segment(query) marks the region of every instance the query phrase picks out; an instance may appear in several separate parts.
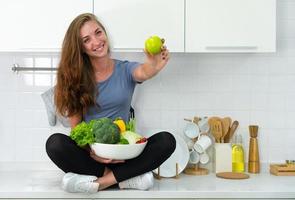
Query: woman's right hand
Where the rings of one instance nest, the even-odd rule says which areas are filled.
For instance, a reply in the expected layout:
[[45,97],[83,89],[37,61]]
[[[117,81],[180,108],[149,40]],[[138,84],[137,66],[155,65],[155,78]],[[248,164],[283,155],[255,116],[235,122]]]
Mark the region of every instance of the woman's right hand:
[[90,157],[91,157],[98,162],[108,164],[124,163],[126,161],[124,160],[116,160],[104,158],[97,156],[91,149],[90,153]]

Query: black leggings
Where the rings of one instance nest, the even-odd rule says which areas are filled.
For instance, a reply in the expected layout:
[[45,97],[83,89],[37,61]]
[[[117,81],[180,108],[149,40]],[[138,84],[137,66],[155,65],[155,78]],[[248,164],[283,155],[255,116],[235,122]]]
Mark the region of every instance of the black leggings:
[[50,158],[59,168],[65,172],[71,172],[81,174],[89,175],[93,175],[99,177],[103,176],[104,171],[106,166],[107,167],[112,170],[117,182],[121,182],[122,181],[142,174],[153,170],[160,166],[165,160],[167,160],[174,151],[176,146],[176,142],[174,136],[167,132],[159,132],[148,138],[148,142],[145,148],[141,154],[137,157],[132,159],[127,160],[123,163],[111,164],[106,164],[100,163],[91,158],[88,150],[79,147],[69,136],[59,133],[54,134],[49,137],[46,143],[46,149],[47,153]]

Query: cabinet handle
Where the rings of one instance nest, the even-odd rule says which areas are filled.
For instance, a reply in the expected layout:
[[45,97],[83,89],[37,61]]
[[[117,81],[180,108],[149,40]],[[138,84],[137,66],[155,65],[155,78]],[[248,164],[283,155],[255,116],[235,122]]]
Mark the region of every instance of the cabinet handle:
[[20,50],[19,48],[20,52],[50,52],[57,53],[61,52],[61,48],[20,48]]
[[206,46],[205,48],[208,50],[253,50],[259,48],[256,46]]
[[121,51],[134,52],[134,51],[139,52],[143,52],[143,48],[136,48],[122,47],[113,47],[112,50],[117,51]]

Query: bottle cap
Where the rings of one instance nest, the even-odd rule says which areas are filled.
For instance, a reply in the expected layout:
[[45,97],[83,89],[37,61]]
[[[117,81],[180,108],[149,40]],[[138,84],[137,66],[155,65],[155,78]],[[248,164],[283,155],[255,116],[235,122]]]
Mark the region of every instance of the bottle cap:
[[236,135],[235,135],[233,139],[233,143],[239,144],[237,143],[242,144],[243,141],[242,136],[243,135],[238,134]]

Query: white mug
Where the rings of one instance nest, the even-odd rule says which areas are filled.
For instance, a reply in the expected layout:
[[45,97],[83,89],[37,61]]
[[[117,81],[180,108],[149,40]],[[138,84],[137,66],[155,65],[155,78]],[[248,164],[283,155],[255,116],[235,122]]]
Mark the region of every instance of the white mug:
[[201,135],[195,143],[194,146],[194,150],[198,152],[198,153],[202,153],[206,151],[205,150],[212,144],[212,141],[210,137],[206,135]]
[[200,131],[197,125],[193,122],[188,122],[185,127],[184,129],[184,133],[187,137],[192,139],[193,138],[199,137],[198,136],[200,133]]
[[200,156],[199,153],[192,149],[190,152],[189,163],[193,164],[197,164],[200,160]]
[[194,141],[190,139],[187,141],[187,145],[189,150],[193,149],[194,143]]
[[209,155],[205,152],[201,154],[200,155],[200,163],[203,164],[207,164],[208,163],[210,159],[209,160]]
[[208,122],[208,117],[205,117],[201,118],[201,119],[198,123],[199,128],[202,133],[208,133],[210,128]]

